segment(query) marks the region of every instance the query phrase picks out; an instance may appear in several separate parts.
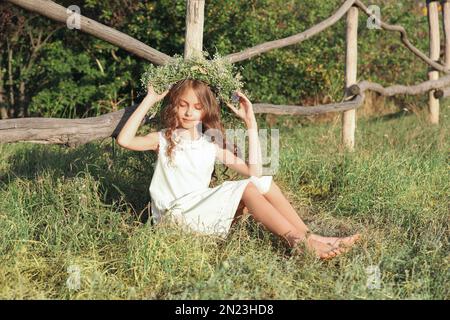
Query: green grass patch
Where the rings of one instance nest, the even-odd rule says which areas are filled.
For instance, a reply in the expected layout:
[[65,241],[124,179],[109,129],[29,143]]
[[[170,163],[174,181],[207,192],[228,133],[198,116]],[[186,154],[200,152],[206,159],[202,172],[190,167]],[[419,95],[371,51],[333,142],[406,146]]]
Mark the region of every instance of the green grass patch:
[[[25,143],[0,144],[0,297],[4,299],[328,299],[449,299],[449,172],[448,107],[442,106],[440,126],[432,127],[416,115],[358,120],[355,153],[344,152],[340,145],[340,123],[302,125],[292,128],[282,125],[283,116],[275,126],[280,130],[280,167],[274,178],[312,230],[325,235],[346,235],[356,232],[364,233],[363,241],[351,252],[328,262],[321,262],[309,256],[290,256],[282,242],[248,217],[235,225],[226,240],[181,232],[175,226],[162,225],[154,228],[145,222],[150,198],[148,193],[155,157],[151,152],[134,152],[115,147],[108,140],[71,149],[55,146]],[[368,289],[366,269],[370,266],[379,266],[382,284],[379,289]],[[78,289],[70,289],[66,283],[74,266],[79,271],[80,285]]]

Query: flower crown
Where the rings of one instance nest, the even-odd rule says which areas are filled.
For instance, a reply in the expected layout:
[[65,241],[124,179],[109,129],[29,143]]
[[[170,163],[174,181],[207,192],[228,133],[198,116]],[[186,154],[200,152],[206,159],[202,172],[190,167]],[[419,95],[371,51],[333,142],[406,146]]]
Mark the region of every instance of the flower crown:
[[[147,86],[151,83],[155,91],[160,94],[166,90],[171,88],[174,83],[184,79],[193,79],[200,80],[208,84],[220,102],[237,105],[240,97],[235,94],[236,90],[242,92],[249,98],[248,92],[244,92],[243,88],[242,78],[239,71],[234,77],[235,72],[232,63],[220,56],[217,52],[212,59],[208,60],[209,53],[203,50],[201,56],[194,56],[185,60],[180,54],[175,54],[172,60],[166,64],[161,66],[156,66],[152,64],[147,66],[141,78],[142,91],[147,92]],[[159,113],[163,101],[159,101],[154,107],[154,114]]]

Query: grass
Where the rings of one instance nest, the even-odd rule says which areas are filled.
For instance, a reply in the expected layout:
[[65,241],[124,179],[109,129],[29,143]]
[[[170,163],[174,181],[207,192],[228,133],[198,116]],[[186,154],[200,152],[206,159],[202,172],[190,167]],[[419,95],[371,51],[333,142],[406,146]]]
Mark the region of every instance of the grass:
[[[326,235],[346,235],[361,231],[365,236],[360,245],[349,253],[328,262],[321,262],[310,256],[290,256],[282,242],[248,217],[234,226],[227,240],[184,233],[171,226],[152,227],[144,223],[149,199],[148,188],[152,175],[154,154],[128,151],[117,147],[113,150],[110,140],[85,145],[75,149],[30,143],[0,144],[0,299],[337,299],[449,299],[449,149],[448,133],[449,107],[442,106],[441,123],[438,127],[429,126],[420,115],[358,119],[355,153],[344,153],[340,146],[340,122],[292,127],[283,125],[284,118],[280,117],[274,127],[280,129],[280,167],[274,178],[313,231]],[[369,266],[379,266],[382,286],[371,290],[367,285]],[[80,273],[80,286],[76,291],[65,284],[74,266]]]

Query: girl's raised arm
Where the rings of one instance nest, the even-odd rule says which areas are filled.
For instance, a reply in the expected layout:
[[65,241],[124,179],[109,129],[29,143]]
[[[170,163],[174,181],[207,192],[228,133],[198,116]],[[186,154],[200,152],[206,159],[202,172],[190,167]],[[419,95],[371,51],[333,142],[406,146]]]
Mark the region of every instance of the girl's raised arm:
[[258,128],[252,105],[248,98],[242,92],[235,92],[239,97],[240,105],[241,109],[236,109],[233,105],[227,104],[237,116],[246,123],[249,140],[249,162],[247,163],[243,160],[235,156],[232,152],[227,149],[223,149],[217,146],[216,158],[227,166],[236,171],[247,176],[254,176],[258,177],[262,176],[262,161],[260,144],[258,134]]
[[121,146],[129,150],[140,151],[155,150],[158,148],[159,142],[158,132],[152,132],[144,136],[136,136],[136,133],[143,119],[149,110],[155,103],[164,98],[164,97],[168,92],[168,90],[158,96],[151,85],[149,85],[147,95],[141,103],[129,118],[121,130],[117,138],[117,143]]

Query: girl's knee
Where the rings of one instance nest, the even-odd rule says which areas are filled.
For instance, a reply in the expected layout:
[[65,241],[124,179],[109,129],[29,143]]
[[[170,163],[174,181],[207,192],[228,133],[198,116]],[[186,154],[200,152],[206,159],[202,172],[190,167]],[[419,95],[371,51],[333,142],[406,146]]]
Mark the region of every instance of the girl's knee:
[[243,196],[247,196],[255,193],[259,193],[259,191],[255,184],[253,182],[249,182],[246,187],[244,191],[244,192]]

